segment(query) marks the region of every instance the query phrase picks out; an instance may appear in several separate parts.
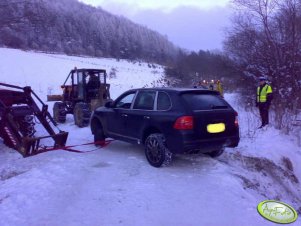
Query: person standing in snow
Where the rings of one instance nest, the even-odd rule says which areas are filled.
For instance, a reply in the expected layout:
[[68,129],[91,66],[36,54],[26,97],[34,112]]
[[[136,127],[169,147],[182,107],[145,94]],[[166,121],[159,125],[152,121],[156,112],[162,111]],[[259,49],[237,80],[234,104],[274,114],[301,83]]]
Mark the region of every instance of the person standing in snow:
[[222,84],[221,84],[220,80],[217,80],[216,84],[217,82],[216,91],[218,91],[222,97],[224,97],[223,92]]
[[211,81],[209,85],[209,90],[215,90],[214,85],[214,80],[211,80]]
[[262,128],[265,126],[269,124],[269,109],[273,96],[272,87],[267,83],[267,79],[264,77],[260,77],[259,80],[259,87],[258,85],[257,90],[256,107],[260,108],[259,109],[260,115],[262,123],[260,127],[258,128]]

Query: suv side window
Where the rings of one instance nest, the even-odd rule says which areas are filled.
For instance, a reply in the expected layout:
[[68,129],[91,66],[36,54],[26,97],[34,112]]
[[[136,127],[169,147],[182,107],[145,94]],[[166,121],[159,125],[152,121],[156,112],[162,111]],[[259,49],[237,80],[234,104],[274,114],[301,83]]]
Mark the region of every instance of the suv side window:
[[116,102],[115,107],[118,108],[123,108],[128,109],[130,108],[135,95],[135,93],[131,93],[127,95],[122,98],[118,101]]
[[171,102],[170,98],[167,93],[163,92],[159,92],[158,94],[157,105],[157,110],[168,110],[171,106]]
[[133,109],[149,110],[153,110],[155,97],[156,96],[156,92],[154,91],[139,91],[139,92],[136,98]]

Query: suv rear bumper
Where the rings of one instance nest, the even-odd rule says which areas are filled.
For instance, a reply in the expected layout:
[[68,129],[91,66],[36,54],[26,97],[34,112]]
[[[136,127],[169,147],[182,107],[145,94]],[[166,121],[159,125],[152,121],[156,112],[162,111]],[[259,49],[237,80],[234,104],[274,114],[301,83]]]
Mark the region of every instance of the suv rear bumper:
[[179,137],[176,139],[173,138],[172,140],[167,139],[167,145],[169,150],[173,153],[188,153],[192,152],[195,153],[196,151],[202,153],[206,153],[218,150],[225,147],[237,147],[240,139],[238,134],[234,136],[231,136],[219,138],[214,138],[198,140],[192,140],[185,136]]

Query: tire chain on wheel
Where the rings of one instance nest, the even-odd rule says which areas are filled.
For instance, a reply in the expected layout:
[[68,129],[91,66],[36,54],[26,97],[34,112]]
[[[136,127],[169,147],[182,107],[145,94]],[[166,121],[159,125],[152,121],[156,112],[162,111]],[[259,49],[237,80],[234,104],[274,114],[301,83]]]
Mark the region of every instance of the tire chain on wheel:
[[166,146],[166,140],[163,134],[161,134],[161,138],[164,146],[165,152],[165,158],[162,164],[162,166],[166,166],[170,165],[170,164],[172,160],[172,154],[168,149]]
[[172,158],[173,154],[167,149],[166,148],[165,155],[165,159],[163,163],[162,162],[162,166],[167,166],[171,164],[172,160]]

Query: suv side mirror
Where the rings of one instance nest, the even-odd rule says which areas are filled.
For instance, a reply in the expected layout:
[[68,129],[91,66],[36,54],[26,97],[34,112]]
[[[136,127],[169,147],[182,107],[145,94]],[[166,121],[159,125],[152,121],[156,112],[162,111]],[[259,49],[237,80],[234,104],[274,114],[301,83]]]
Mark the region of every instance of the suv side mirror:
[[104,106],[107,108],[112,108],[113,106],[113,101],[109,101],[107,102],[106,102]]

